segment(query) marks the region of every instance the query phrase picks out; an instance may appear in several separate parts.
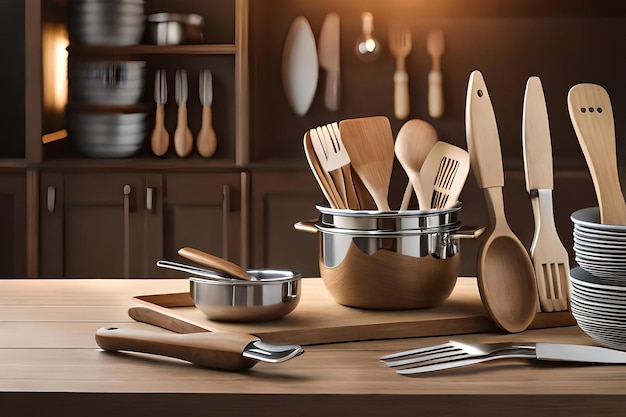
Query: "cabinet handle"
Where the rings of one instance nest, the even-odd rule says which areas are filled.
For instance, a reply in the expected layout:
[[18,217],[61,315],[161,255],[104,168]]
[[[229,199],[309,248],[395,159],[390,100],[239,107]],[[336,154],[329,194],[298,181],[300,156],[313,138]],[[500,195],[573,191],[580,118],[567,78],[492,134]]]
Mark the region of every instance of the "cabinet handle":
[[228,259],[228,232],[229,214],[231,206],[231,202],[230,185],[223,185],[222,188],[223,197],[222,206],[222,237],[223,235],[222,244],[222,256],[224,259]]
[[154,200],[155,188],[153,187],[147,187],[146,190],[146,210],[150,212],[154,211]]
[[130,278],[130,197],[132,189],[130,185],[126,184],[123,188],[124,201],[123,199],[124,208],[124,263],[124,278]]
[[48,186],[47,191],[47,209],[50,213],[54,213],[56,204],[56,187],[54,186]]

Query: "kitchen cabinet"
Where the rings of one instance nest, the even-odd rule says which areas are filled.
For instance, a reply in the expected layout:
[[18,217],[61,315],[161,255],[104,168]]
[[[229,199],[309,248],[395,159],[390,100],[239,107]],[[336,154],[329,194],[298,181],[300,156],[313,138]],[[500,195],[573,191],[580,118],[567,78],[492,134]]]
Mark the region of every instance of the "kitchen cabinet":
[[22,172],[0,172],[0,277],[26,277],[26,272],[25,268],[26,246],[26,175]]
[[155,266],[158,259],[178,260],[177,249],[183,246],[193,246],[227,258],[235,262],[239,262],[240,228],[240,175],[236,173],[226,174],[170,173],[166,174],[130,172],[124,173],[83,173],[43,172],[41,178],[40,206],[41,236],[41,276],[46,277],[67,277],[76,278],[91,276],[103,278],[126,277],[137,278],[175,276]]
[[318,213],[314,206],[318,202],[323,201],[323,196],[312,175],[305,171],[291,171],[287,173],[277,170],[266,172],[256,172],[252,174],[251,186],[252,260],[252,266],[295,270],[306,276],[319,276],[318,257],[318,236],[296,231],[293,224],[299,221],[317,217]]

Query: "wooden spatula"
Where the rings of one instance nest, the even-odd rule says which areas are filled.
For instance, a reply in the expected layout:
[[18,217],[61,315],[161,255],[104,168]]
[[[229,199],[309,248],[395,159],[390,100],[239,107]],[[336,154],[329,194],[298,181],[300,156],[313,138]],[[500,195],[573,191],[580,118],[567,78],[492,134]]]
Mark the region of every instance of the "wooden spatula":
[[343,142],[350,156],[352,167],[374,199],[378,210],[383,211],[390,211],[388,200],[388,192],[394,160],[394,146],[393,137],[389,120],[383,116],[342,120],[339,124],[340,131]]
[[306,157],[312,172],[319,185],[322,192],[332,208],[344,208],[338,192],[328,172],[323,169],[314,149],[312,144],[311,131],[307,131],[304,136],[303,141],[303,145]]
[[601,221],[603,224],[626,225],[626,206],[620,184],[617,163],[614,119],[611,102],[607,91],[600,85],[585,83],[576,85],[569,90],[568,97],[568,109],[571,120],[591,174],[599,205]]
[[522,138],[526,186],[531,199],[535,221],[535,230],[530,252],[534,266],[541,310],[545,312],[564,311],[568,309],[569,256],[558,235],[554,220],[552,195],[553,183],[553,170],[551,140],[547,108],[541,82],[538,77],[531,77],[527,80],[523,109]]
[[470,167],[469,155],[466,150],[443,141],[438,141],[428,154],[420,171],[419,178],[422,183],[422,190],[427,197],[430,209],[441,209],[450,207],[456,203],[466,181]]

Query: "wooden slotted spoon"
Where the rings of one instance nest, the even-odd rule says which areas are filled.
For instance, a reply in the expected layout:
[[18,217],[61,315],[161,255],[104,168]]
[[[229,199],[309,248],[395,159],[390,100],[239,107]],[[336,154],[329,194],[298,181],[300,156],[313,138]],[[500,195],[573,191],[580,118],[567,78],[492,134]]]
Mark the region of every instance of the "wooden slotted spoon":
[[558,235],[554,220],[552,193],[554,182],[550,130],[546,103],[541,82],[538,77],[531,77],[527,80],[523,109],[522,138],[526,186],[527,190],[530,195],[535,221],[535,230],[530,252],[535,270],[540,307],[543,312],[562,311],[568,310],[569,256]]
[[347,119],[339,123],[340,134],[351,160],[352,167],[368,190],[374,200],[379,211],[390,211],[388,200],[388,192],[394,160],[394,143],[390,124],[388,119],[383,116],[376,116],[367,118]]
[[537,307],[537,292],[533,264],[526,249],[512,231],[506,221],[503,195],[504,177],[500,144],[495,116],[489,95],[482,74],[478,71],[472,71],[469,80],[466,102],[466,136],[471,164],[479,187],[483,189],[487,206],[491,227],[479,250],[477,268],[477,280],[482,301],[491,317],[500,328],[509,332],[519,332],[525,330],[533,320]]
[[442,209],[451,207],[456,203],[465,183],[470,167],[469,154],[464,149],[442,141],[438,141],[429,153],[421,168],[419,178],[422,183],[422,188],[426,197],[428,198],[429,209]]
[[576,85],[569,90],[568,97],[568,109],[571,120],[591,174],[600,210],[601,224],[626,225],[626,206],[620,184],[617,163],[614,119],[611,102],[607,91],[599,85],[586,83]]
[[[419,173],[426,158],[431,150],[438,141],[438,134],[434,127],[428,122],[418,119],[412,119],[403,124],[397,135],[394,147],[396,156],[403,167],[409,178],[401,204],[400,211],[407,210],[413,193],[415,191],[418,202],[418,206],[422,210],[428,209],[428,199],[422,191],[419,179]],[[415,180],[420,188],[414,189],[413,184]]]
[[303,145],[307,161],[314,176],[324,196],[332,208],[344,208],[338,192],[328,172],[323,169],[314,149],[312,142],[311,134],[317,135],[315,129],[306,132],[303,139]]

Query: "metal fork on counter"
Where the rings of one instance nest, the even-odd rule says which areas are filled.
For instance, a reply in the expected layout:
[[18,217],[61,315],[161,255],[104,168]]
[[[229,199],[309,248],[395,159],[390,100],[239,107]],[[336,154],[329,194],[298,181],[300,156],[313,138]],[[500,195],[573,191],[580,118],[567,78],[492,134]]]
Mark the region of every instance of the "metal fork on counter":
[[472,343],[465,343],[452,340],[444,344],[414,349],[387,355],[379,359],[391,368],[396,368],[397,373],[403,375],[420,374],[472,365],[499,359],[510,359],[514,358],[535,359],[545,361],[557,361],[580,362],[602,364],[626,364],[626,352],[601,347],[580,345],[549,343],[492,343],[488,344]]

